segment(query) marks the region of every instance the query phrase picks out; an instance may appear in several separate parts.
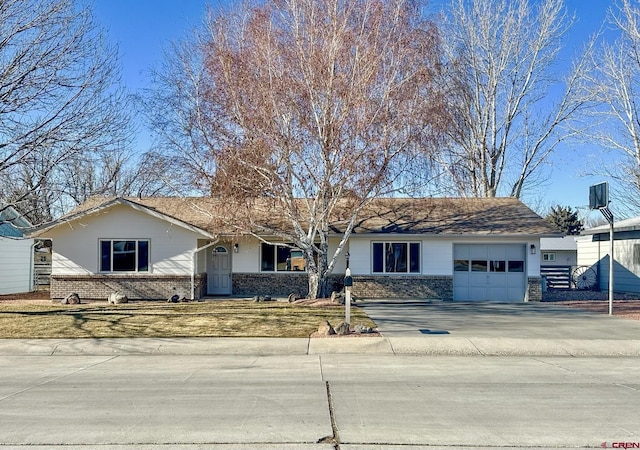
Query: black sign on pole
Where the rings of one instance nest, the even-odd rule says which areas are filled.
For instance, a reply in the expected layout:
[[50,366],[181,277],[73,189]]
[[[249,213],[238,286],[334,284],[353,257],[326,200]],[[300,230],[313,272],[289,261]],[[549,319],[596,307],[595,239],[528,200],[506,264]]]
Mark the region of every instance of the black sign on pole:
[[590,186],[589,193],[589,205],[590,209],[599,209],[608,207],[609,201],[609,191],[608,182],[603,182],[598,184]]
[[613,314],[614,280],[614,217],[608,206],[609,204],[609,187],[607,182],[603,182],[598,184],[590,186],[589,193],[589,206],[591,210],[598,209],[603,215],[609,223],[610,227],[609,270],[609,315]]

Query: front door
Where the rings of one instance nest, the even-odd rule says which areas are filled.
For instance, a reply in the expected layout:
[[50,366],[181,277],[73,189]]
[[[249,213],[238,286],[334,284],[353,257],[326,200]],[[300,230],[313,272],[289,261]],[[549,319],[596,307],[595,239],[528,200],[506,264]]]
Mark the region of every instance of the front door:
[[231,257],[227,247],[221,245],[217,245],[208,253],[207,264],[207,295],[231,295]]

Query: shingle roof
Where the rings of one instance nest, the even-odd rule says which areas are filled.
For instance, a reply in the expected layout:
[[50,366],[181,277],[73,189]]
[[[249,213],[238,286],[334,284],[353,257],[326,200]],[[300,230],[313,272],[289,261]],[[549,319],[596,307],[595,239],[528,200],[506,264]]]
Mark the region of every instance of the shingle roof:
[[[376,233],[399,234],[429,234],[486,236],[490,235],[511,236],[557,236],[562,235],[516,198],[384,198],[373,200],[362,210],[353,232],[357,234]],[[129,202],[213,234],[232,234],[240,232],[232,224],[221,219],[220,213],[226,203],[223,199],[199,197],[195,198],[161,197],[131,198],[122,199],[99,197],[93,197],[64,217],[39,229],[44,230],[57,226],[57,224],[111,205],[118,202],[123,203]],[[289,228],[286,218],[273,200],[264,199],[251,205],[251,220],[255,230],[271,227],[285,231]],[[338,208],[331,221],[330,230],[335,233],[342,233],[346,227],[347,207],[346,203],[342,209]]]

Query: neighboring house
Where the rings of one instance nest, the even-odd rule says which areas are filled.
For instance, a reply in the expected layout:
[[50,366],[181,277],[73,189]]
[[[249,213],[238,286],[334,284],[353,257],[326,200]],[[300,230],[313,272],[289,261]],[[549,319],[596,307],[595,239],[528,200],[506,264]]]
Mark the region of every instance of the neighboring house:
[[9,294],[27,292],[33,290],[33,262],[34,240],[24,238],[24,231],[32,226],[13,207],[0,205],[0,255],[0,294]]
[[570,235],[552,238],[540,238],[540,254],[541,274],[546,282],[546,286],[550,288],[555,288],[568,289],[572,287],[572,274],[576,268],[577,260],[577,251],[576,236]]
[[577,263],[577,249],[576,236],[569,235],[565,236],[552,238],[540,238],[540,251],[541,265],[546,266],[575,266]]
[[[216,219],[223,201],[209,198],[92,198],[68,215],[36,230],[33,236],[53,239],[53,262],[51,286],[51,298],[62,298],[74,291],[84,298],[106,298],[111,291],[120,290],[130,298],[167,298],[174,294],[195,298],[211,295],[251,296],[257,294],[285,296],[291,293],[307,294],[307,275],[296,250],[280,238],[236,233]],[[349,253],[355,294],[362,298],[408,297],[452,300],[513,301],[541,300],[541,287],[539,247],[541,237],[560,236],[545,221],[516,199],[508,198],[480,199],[458,199],[440,198],[414,199],[376,199],[362,212],[344,251]],[[284,218],[275,215],[273,205],[265,204],[263,209],[256,208],[253,220],[285,225]],[[345,221],[337,219],[330,226],[329,253],[337,248]],[[340,258],[330,279],[333,289],[341,289],[346,265],[344,256]]]
[[[640,293],[640,217],[614,222],[614,290],[621,292]],[[609,276],[610,224],[583,230],[577,239],[578,257],[578,265],[588,267],[597,274],[597,287],[604,291],[608,290]]]

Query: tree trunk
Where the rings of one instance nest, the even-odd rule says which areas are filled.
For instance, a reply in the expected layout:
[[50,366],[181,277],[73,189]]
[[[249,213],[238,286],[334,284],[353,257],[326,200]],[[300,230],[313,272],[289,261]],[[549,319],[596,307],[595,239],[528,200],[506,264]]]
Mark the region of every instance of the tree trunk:
[[326,253],[317,255],[317,263],[313,258],[313,256],[307,256],[307,261],[308,283],[309,289],[308,296],[310,299],[325,298],[330,295],[329,286],[327,255]]
[[317,272],[311,272],[311,270],[308,274],[308,282],[309,290],[308,297],[311,299],[321,298],[325,298],[329,297],[330,293],[328,292],[329,286],[329,281],[328,277],[326,273],[323,275]]

